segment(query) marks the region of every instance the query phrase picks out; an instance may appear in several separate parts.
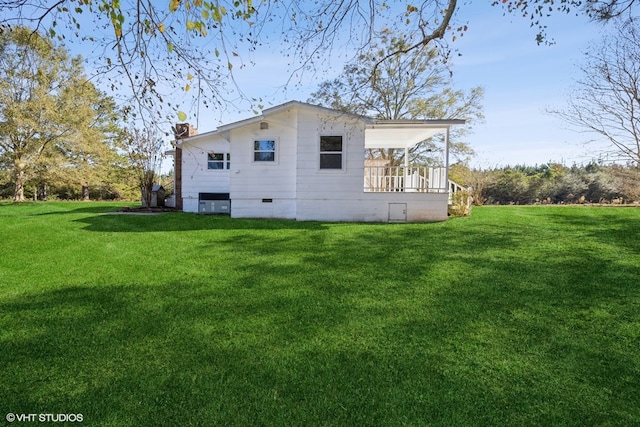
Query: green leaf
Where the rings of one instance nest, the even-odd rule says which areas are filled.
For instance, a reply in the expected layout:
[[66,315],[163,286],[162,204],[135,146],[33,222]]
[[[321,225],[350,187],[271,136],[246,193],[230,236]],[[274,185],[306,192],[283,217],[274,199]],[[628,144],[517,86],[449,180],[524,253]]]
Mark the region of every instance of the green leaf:
[[187,115],[186,113],[182,111],[178,111],[177,115],[179,120],[183,122],[186,121],[187,117]]
[[213,10],[213,17],[212,15],[213,20],[220,23],[221,21],[222,23],[222,14],[219,8],[218,7],[214,7]]

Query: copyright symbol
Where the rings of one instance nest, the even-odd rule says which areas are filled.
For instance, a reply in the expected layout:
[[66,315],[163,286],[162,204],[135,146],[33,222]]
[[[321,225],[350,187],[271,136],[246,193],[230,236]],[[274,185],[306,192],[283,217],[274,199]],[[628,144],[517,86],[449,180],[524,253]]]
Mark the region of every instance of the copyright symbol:
[[8,413],[6,416],[6,420],[10,423],[14,422],[16,418],[15,414],[11,413]]

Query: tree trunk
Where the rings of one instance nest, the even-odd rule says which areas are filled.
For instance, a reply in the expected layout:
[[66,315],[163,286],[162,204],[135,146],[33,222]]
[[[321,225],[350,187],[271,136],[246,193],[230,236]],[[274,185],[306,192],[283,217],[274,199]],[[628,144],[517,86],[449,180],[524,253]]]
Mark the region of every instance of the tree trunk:
[[146,186],[141,188],[142,200],[142,207],[147,208],[151,208],[152,194],[152,187],[151,187]]
[[44,182],[40,182],[38,188],[38,200],[42,201],[46,201],[47,199],[47,194],[46,183]]
[[26,175],[24,169],[19,163],[14,166],[14,182],[15,184],[13,202],[25,202],[24,193],[24,187],[26,179]]
[[155,180],[155,172],[150,170],[143,171],[140,181],[140,186],[142,198],[142,206],[147,208],[151,208],[152,193],[153,189],[153,184]]
[[88,184],[86,184],[82,186],[82,197],[84,201],[90,200],[89,192],[89,188]]

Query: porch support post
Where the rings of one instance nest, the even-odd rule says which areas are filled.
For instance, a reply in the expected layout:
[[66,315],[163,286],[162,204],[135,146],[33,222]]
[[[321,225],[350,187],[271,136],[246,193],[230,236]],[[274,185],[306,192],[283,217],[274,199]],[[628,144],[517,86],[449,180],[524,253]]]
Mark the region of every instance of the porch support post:
[[445,142],[445,183],[447,190],[447,195],[450,191],[449,184],[449,153],[450,149],[449,144],[449,132],[450,128],[448,125],[446,128],[444,140]]
[[408,191],[409,188],[413,186],[410,175],[409,174],[409,151],[410,149],[408,145],[405,148],[404,170],[403,177],[403,182],[401,191]]

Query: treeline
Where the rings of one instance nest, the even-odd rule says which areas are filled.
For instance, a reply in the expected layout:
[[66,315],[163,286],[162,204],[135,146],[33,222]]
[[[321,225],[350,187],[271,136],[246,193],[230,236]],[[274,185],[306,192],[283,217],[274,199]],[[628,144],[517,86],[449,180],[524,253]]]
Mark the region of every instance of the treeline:
[[451,179],[461,184],[472,188],[472,194],[475,205],[490,204],[573,204],[588,203],[629,204],[640,203],[640,168],[633,166],[593,164],[566,166],[556,163],[533,166],[510,166],[485,170],[470,169],[462,165],[454,165],[451,169]]
[[[33,200],[132,200],[139,197],[139,191],[132,185],[105,182],[94,185],[86,185],[82,186],[56,182],[44,183],[29,182],[25,186],[24,193],[25,199]],[[0,199],[11,199],[14,194],[14,183],[6,181],[0,184]]]
[[99,89],[84,72],[82,57],[72,57],[64,46],[56,46],[49,37],[27,27],[13,26],[0,29],[0,198],[16,201],[58,199],[115,199],[140,200],[141,193],[150,194],[150,188],[158,182],[156,174],[161,165],[165,136],[160,130],[163,126],[154,120],[141,120],[128,105],[118,105],[115,99]]
[[[139,201],[141,196],[140,188],[131,169],[120,169],[114,168],[109,171],[92,175],[90,180],[86,181],[83,185],[78,184],[76,180],[66,179],[60,176],[46,180],[33,179],[27,182],[24,189],[25,199],[30,200],[116,200]],[[15,185],[6,171],[0,170],[0,200],[4,199],[11,200],[14,194]],[[173,193],[173,173],[159,176],[157,182],[165,188],[167,196]]]

